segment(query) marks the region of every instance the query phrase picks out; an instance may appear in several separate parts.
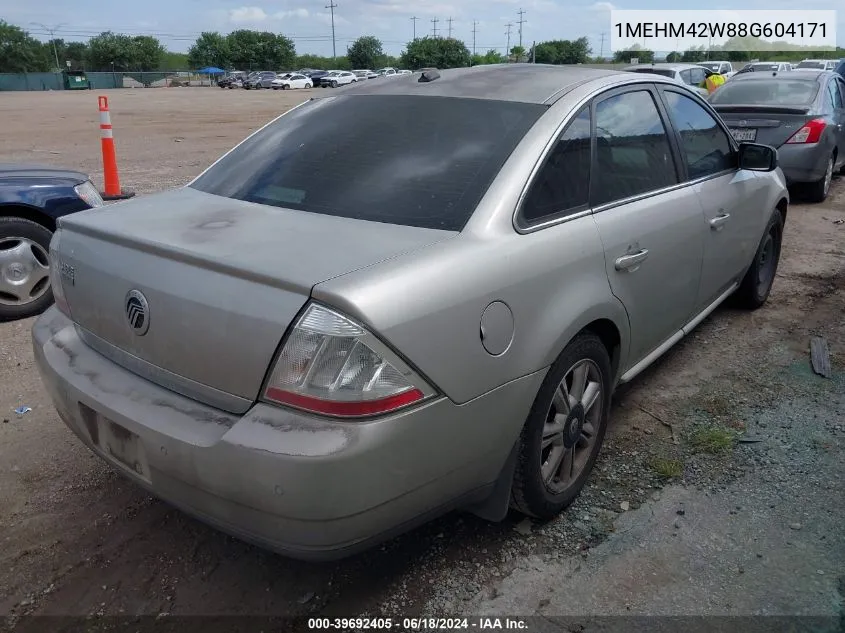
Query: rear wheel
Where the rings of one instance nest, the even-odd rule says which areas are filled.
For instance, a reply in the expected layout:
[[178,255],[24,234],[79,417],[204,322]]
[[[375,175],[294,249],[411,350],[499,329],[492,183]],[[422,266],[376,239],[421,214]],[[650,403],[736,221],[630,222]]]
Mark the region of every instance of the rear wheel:
[[331,83],[331,87],[333,88],[337,88],[338,86],[338,82],[335,80],[334,79]]
[[52,235],[51,231],[34,222],[20,218],[10,217],[0,217],[0,320],[9,320],[33,316],[45,310],[53,301],[49,278],[49,246]]
[[835,161],[834,155],[831,155],[828,160],[824,176],[819,180],[812,183],[808,187],[810,201],[819,203],[823,202],[828,196],[832,179]]
[[312,87],[312,85],[310,83],[306,83],[304,87],[307,89],[313,88]]
[[734,302],[740,307],[755,310],[765,304],[771,291],[780,258],[783,227],[783,220],[779,210],[775,210],[755,254],[754,259],[741,284],[734,295]]
[[611,364],[607,349],[597,335],[587,332],[579,335],[569,343],[547,374],[532,407],[520,438],[519,457],[512,488],[512,506],[525,514],[543,519],[552,518],[572,503],[583,487],[595,463],[607,428],[611,391]]

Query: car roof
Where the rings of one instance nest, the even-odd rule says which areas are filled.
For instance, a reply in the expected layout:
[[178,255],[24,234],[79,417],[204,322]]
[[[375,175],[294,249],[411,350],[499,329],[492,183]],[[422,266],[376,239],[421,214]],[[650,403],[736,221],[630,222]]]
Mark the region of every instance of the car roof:
[[424,95],[524,102],[540,104],[552,102],[556,96],[584,83],[603,80],[610,84],[614,78],[628,77],[630,73],[614,70],[595,69],[586,67],[537,64],[497,64],[444,70],[438,70],[439,78],[426,82],[419,82],[420,73],[409,74],[390,82],[366,82],[344,88],[344,94]]

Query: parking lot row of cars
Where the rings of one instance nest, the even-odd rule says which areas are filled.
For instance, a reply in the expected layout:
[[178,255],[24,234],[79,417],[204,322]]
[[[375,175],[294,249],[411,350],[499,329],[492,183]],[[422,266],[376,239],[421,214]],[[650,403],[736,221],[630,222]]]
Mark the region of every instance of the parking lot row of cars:
[[359,69],[350,71],[338,70],[329,70],[301,69],[297,71],[276,72],[272,71],[254,71],[250,73],[239,71],[233,71],[218,81],[218,86],[222,88],[267,89],[285,90],[292,89],[302,89],[315,87],[334,88],[352,83],[385,77],[394,77],[411,74],[410,70],[398,70],[391,67],[387,67],[375,71],[367,69]]
[[[703,64],[639,64],[625,69],[632,72],[661,75],[700,93],[719,112],[737,142],[760,142],[778,149],[779,164],[788,184],[802,187],[810,201],[822,203],[828,196],[833,176],[840,168],[845,168],[845,60],[805,60],[794,66],[786,62],[755,62],[734,73],[729,62],[714,61]],[[721,86],[705,88],[708,78],[719,74],[730,75]]]

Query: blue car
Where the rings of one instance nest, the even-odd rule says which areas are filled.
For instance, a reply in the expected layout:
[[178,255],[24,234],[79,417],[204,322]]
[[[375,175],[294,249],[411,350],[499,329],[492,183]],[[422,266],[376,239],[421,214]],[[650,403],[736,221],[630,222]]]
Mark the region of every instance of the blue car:
[[46,309],[53,301],[49,275],[49,246],[58,217],[104,204],[98,191],[85,173],[43,166],[0,163],[0,321],[16,319],[35,315]]

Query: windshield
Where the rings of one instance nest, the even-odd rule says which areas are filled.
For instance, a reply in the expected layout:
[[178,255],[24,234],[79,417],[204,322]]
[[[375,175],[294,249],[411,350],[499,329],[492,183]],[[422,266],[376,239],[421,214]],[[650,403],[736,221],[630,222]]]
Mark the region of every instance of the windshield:
[[817,61],[801,61],[797,66],[797,68],[817,69],[822,70],[825,68],[825,63]]
[[772,78],[771,80],[749,79],[750,80],[728,82],[710,96],[710,102],[715,105],[789,105],[804,106],[812,103],[818,93],[819,87],[818,83],[814,81],[789,80]]
[[547,109],[544,105],[479,99],[397,95],[351,95],[316,99],[294,109],[236,147],[189,186],[205,192],[246,201],[321,214],[434,229],[461,230],[504,163],[523,136]]
[[628,69],[632,72],[655,74],[671,78],[675,78],[675,74],[673,70],[665,69],[653,68],[649,68],[645,67],[643,68]]

